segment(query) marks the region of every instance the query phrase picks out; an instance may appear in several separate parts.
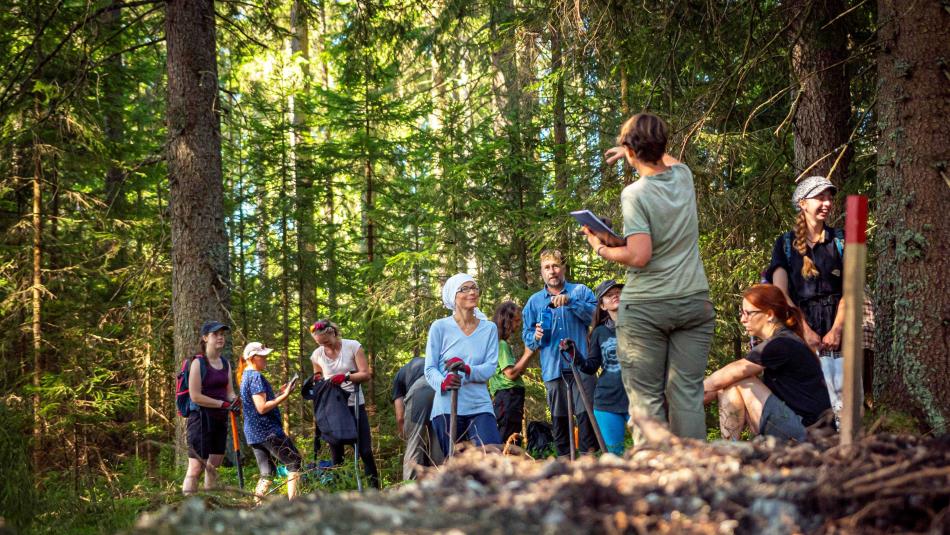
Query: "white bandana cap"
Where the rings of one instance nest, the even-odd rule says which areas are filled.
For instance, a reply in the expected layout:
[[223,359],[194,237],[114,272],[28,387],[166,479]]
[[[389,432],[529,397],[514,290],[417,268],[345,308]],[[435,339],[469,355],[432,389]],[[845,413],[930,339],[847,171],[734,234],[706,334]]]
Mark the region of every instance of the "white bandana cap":
[[[476,282],[473,277],[465,273],[459,273],[449,278],[444,284],[442,288],[442,300],[444,307],[452,311],[455,311],[455,297],[462,285],[468,282]],[[488,320],[487,316],[476,307],[474,312],[476,317],[481,320]]]

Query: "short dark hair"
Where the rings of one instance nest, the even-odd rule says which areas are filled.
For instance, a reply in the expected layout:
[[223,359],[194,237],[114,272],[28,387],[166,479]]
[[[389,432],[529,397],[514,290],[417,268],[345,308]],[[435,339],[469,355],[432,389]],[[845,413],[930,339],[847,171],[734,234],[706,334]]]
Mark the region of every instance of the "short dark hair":
[[668,128],[665,122],[659,117],[651,113],[644,112],[634,115],[624,123],[617,138],[617,144],[632,149],[637,159],[650,163],[655,163],[660,161],[666,151],[668,136]]

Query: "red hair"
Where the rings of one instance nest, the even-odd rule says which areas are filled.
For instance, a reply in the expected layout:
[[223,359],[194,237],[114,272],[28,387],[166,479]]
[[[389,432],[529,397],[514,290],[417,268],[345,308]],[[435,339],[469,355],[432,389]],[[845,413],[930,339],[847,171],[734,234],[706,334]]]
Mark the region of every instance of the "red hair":
[[780,322],[804,340],[804,320],[801,310],[793,305],[789,304],[784,293],[778,287],[771,284],[755,284],[743,293],[743,298],[748,301],[758,309],[766,313],[770,313]]

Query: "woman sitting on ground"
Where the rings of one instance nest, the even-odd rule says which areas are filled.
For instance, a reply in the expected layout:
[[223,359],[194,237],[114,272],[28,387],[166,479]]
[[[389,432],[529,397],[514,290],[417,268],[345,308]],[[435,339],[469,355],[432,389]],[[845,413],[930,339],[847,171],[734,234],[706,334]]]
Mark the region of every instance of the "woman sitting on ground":
[[244,431],[246,439],[254,454],[259,470],[259,480],[255,490],[258,501],[266,495],[276,470],[273,460],[275,458],[287,466],[288,472],[287,486],[288,498],[292,500],[296,497],[301,463],[301,456],[291,438],[284,433],[279,405],[287,399],[294,385],[290,384],[284,385],[276,396],[269,382],[262,373],[267,368],[267,357],[273,350],[258,342],[252,342],[245,346],[238,373],[242,404],[245,408],[244,415]]
[[733,362],[712,374],[704,382],[704,400],[707,404],[718,397],[721,433],[724,439],[736,440],[747,424],[753,434],[770,435],[781,439],[802,441],[806,439],[805,427],[815,423],[831,406],[819,361],[804,340],[803,316],[799,309],[788,303],[783,292],[775,285],[758,283],[744,293],[740,315],[740,320],[750,335],[760,338],[762,342],[754,347],[746,357]]
[[[193,357],[190,364],[188,387],[192,408],[187,420],[188,466],[182,488],[184,495],[190,495],[196,491],[198,478],[204,470],[204,490],[216,487],[218,474],[217,469],[223,461],[228,430],[228,411],[238,401],[232,385],[230,363],[222,356],[229,328],[226,324],[209,320],[203,324],[200,333],[201,353]],[[202,377],[202,367],[206,371]]]
[[[425,362],[425,378],[436,392],[430,417],[444,455],[448,456],[452,440],[468,440],[478,445],[500,444],[501,440],[486,383],[496,370],[498,355],[498,334],[496,325],[477,309],[480,292],[475,280],[469,275],[459,273],[448,279],[442,289],[442,304],[454,313],[450,316],[435,321],[429,329]],[[451,391],[458,389],[457,422],[458,436],[450,438]],[[450,372],[457,367],[458,374]]]
[[[358,412],[357,433],[358,453],[371,484],[377,489],[381,488],[372,448],[372,438],[362,390],[357,391],[357,385],[368,381],[372,378],[367,359],[359,341],[341,338],[338,325],[329,320],[323,319],[314,323],[310,329],[311,335],[319,347],[314,350],[310,358],[316,379],[318,374],[349,392],[348,405],[353,416],[354,406]],[[341,465],[344,461],[344,446],[340,444],[329,444],[333,465]]]

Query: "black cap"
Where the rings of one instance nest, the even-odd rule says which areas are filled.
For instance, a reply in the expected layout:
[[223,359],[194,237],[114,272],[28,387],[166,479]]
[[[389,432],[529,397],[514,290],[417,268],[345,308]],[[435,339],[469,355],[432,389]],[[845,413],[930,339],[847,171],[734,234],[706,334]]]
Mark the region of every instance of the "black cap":
[[216,332],[223,329],[225,330],[229,330],[229,326],[223,323],[215,321],[207,321],[202,325],[201,330],[201,336],[205,336],[211,333]]
[[625,285],[621,283],[617,283],[614,279],[608,279],[597,286],[594,292],[597,299],[599,300],[610,290],[615,287],[622,289]]

